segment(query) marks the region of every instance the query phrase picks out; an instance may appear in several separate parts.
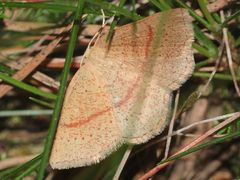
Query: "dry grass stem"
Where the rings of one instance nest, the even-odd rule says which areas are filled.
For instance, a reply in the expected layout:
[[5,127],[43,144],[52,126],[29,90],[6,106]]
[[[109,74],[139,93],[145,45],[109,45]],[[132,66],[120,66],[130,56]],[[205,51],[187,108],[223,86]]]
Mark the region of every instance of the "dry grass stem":
[[172,134],[174,125],[174,122],[176,118],[177,109],[179,101],[180,91],[179,89],[176,94],[174,105],[173,113],[170,123],[168,131],[168,134],[166,144],[164,159],[167,159],[169,153],[170,145],[172,137],[173,136],[169,136]]
[[[202,135],[194,140],[189,144],[183,148],[173,155],[174,156],[188,150],[193,147],[195,146],[204,140],[208,137],[212,135],[227,125],[231,124],[233,122],[238,118],[240,117],[240,112],[237,112],[237,113],[224,121],[213,128],[212,128]],[[174,161],[171,161],[164,163],[153,168],[142,176],[142,177],[139,178],[139,180],[146,180],[148,179],[165,167],[169,165],[169,164]]]
[[[235,89],[239,97],[240,97],[240,90],[238,85],[237,80],[234,69],[233,64],[232,56],[230,47],[229,42],[227,28],[224,27],[223,30],[223,34],[224,42],[226,47],[227,57],[228,62],[230,71],[232,76]],[[225,20],[224,12],[221,9],[220,13],[222,22],[226,21]]]
[[[22,80],[27,77],[30,73],[34,71],[36,67],[38,67],[46,58],[55,48],[59,43],[62,40],[63,36],[60,36],[58,37],[50,43],[48,44],[46,48],[42,49],[29,63],[20,70],[13,75],[12,77],[18,80]],[[1,98],[13,88],[12,86],[5,84],[1,84],[0,87],[0,98]],[[61,29],[61,31],[55,33],[57,33],[62,34],[60,33],[67,32],[73,26],[71,25],[68,26]]]

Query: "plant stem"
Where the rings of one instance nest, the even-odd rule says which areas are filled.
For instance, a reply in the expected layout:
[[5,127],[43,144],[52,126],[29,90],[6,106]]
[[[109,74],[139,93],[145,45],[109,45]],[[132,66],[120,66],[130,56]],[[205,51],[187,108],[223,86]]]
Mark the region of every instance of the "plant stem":
[[56,131],[59,117],[62,106],[65,93],[65,88],[67,83],[67,79],[70,68],[72,58],[76,42],[78,37],[79,25],[79,21],[83,11],[84,5],[84,0],[79,0],[78,3],[76,12],[75,16],[75,20],[70,37],[69,43],[66,56],[66,59],[62,75],[61,82],[56,102],[52,117],[48,135],[46,140],[44,149],[43,156],[38,174],[37,180],[41,180],[44,179],[44,174],[46,165],[47,165],[51,150]]
[[[214,79],[218,79],[223,80],[232,81],[232,76],[229,74],[224,74],[216,73],[214,77]],[[197,72],[193,73],[193,76],[198,77],[207,78],[211,76],[211,73],[201,72]],[[240,79],[238,76],[237,78],[238,82]]]

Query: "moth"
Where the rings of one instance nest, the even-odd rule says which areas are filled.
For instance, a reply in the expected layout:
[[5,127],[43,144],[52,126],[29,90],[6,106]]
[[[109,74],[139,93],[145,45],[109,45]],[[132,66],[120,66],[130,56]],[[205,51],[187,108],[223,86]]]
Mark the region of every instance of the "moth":
[[138,21],[116,28],[110,41],[106,42],[107,33],[103,33],[88,53],[84,60],[84,64],[76,73],[68,86],[54,143],[50,159],[50,164],[53,169],[65,169],[90,165],[100,161],[119,148],[123,143],[140,144],[146,142],[162,132],[167,123],[169,115],[172,98],[172,92],[180,87],[192,74],[194,66],[193,52],[191,48],[193,40],[193,30],[190,16],[186,10],[181,8],[173,10],[157,13]]

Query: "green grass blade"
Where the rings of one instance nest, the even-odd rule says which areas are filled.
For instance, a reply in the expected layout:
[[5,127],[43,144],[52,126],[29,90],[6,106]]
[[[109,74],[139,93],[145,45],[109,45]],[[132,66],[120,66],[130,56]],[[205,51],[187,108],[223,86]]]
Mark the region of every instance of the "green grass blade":
[[195,69],[199,69],[199,68],[209,64],[211,61],[212,63],[211,59],[205,59],[207,60],[203,60],[201,61],[196,63],[195,68]]
[[162,11],[164,11],[172,9],[170,5],[166,2],[163,0],[150,0],[150,2],[160,9]]
[[73,54],[75,47],[76,42],[78,37],[79,25],[80,18],[83,12],[84,4],[84,0],[79,0],[78,3],[76,12],[74,20],[75,22],[72,29],[71,33],[68,47],[66,57],[66,59],[60,83],[60,86],[52,117],[50,126],[47,138],[45,142],[43,157],[41,161],[40,169],[39,170],[37,179],[40,180],[44,179],[44,174],[46,165],[47,165],[51,150],[56,131],[58,122],[63,102],[66,87],[67,83],[67,79],[70,68],[71,63]]
[[132,7],[131,11],[135,13],[136,13],[136,6],[135,8],[136,4],[136,0],[131,0],[131,7]]
[[[208,50],[208,53],[205,54],[208,54],[207,57],[211,57],[216,58],[218,57],[218,49],[216,45],[205,35],[197,25],[192,26],[194,27],[194,31],[196,39],[201,43],[201,45],[205,46]],[[196,44],[194,44],[194,45],[196,49]],[[199,46],[198,48],[200,48]],[[200,52],[202,52],[201,50]]]
[[1,63],[0,64],[0,72],[3,72],[9,74],[7,75],[12,75],[16,72],[15,71],[7,67]]
[[63,12],[76,11],[76,7],[68,5],[55,4],[47,3],[31,3],[15,2],[1,2],[0,5],[0,7],[9,8],[26,8],[41,9],[57,11]]
[[[111,38],[113,34],[114,29],[117,24],[118,20],[119,22],[119,17],[116,18],[115,16],[110,26],[110,28],[106,39],[107,43]],[[119,5],[119,7],[123,7],[124,3],[125,5],[126,0],[120,0]]]
[[160,4],[166,9],[164,10],[171,10],[172,8],[170,3],[169,0],[159,0]]
[[[213,79],[217,79],[222,80],[231,81],[233,80],[231,75],[229,74],[224,74],[216,73],[213,78]],[[211,73],[201,72],[195,72],[194,71],[193,76],[198,77],[205,78],[209,78],[211,75]],[[237,81],[240,81],[240,77],[237,77]]]
[[21,174],[16,177],[15,180],[22,180],[22,179],[30,174],[39,167],[41,161],[39,160],[35,162],[30,166],[30,167],[25,170],[26,171],[21,172]]
[[[53,3],[30,3],[12,2],[1,2],[0,4],[0,8],[26,8],[41,9],[53,11],[66,12],[74,12],[76,11],[76,7],[69,5],[64,5]],[[111,12],[111,15],[117,13],[133,20],[137,20],[141,19],[141,16],[140,16],[135,13],[130,12],[127,10],[123,8],[117,6],[113,4],[107,2],[96,0],[85,0],[87,5],[88,6],[85,6],[90,8],[85,8],[84,11],[85,13],[89,13],[89,9],[96,6],[99,11],[99,15],[101,13],[100,10],[101,9],[108,11],[106,12]],[[91,11],[90,9],[90,13],[93,13],[92,9]]]
[[109,9],[112,13],[122,15],[135,21],[138,20],[140,20],[142,17],[136,14],[137,13],[130,12],[127,10],[118,6],[114,5],[113,4],[102,1],[96,0],[86,0],[86,3],[89,3],[91,5],[95,5],[102,9],[109,11]]
[[55,107],[53,105],[45,101],[38,99],[34,97],[29,97],[30,100],[36,103],[45,107],[53,109]]
[[209,50],[204,47],[203,47],[196,43],[194,43],[193,42],[192,47],[198,51],[198,53],[203,55],[207,57],[212,57],[211,51],[210,53]]
[[207,8],[207,4],[206,0],[198,0],[198,4],[199,4],[201,10],[208,21],[210,25],[212,32],[217,33],[215,32],[219,32],[220,28],[220,27],[216,22]]
[[4,170],[5,171],[0,172],[0,178],[1,180],[14,179],[11,177],[15,177],[18,174],[23,172],[24,171],[28,169],[37,162],[40,161],[40,160],[42,156],[42,154],[39,155],[31,160],[22,165],[8,169]]
[[184,3],[180,0],[175,0],[180,6],[186,8],[189,12],[194,18],[208,29],[211,30],[211,25],[203,18],[197,14],[196,13],[193,9],[186,4]]
[[21,81],[19,81],[9,76],[4,73],[0,72],[0,79],[1,79],[6,82],[21,89],[25,90],[32,93],[43,97],[46,98],[54,100],[56,99],[56,95],[54,94],[45,92],[35,87],[25,83]]

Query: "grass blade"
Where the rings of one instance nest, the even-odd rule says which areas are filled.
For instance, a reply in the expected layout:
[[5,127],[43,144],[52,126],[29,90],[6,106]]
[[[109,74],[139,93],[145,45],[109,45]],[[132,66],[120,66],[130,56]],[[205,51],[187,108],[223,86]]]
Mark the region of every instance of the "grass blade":
[[72,30],[70,37],[69,43],[66,56],[66,59],[63,71],[59,90],[53,113],[53,115],[51,119],[51,122],[47,138],[45,144],[44,148],[43,157],[41,161],[40,169],[39,170],[37,179],[40,180],[44,179],[44,174],[46,165],[47,165],[51,150],[56,131],[57,126],[64,98],[67,81],[68,74],[70,70],[70,67],[73,54],[78,36],[79,26],[79,21],[81,16],[83,12],[84,4],[84,0],[79,0],[78,3],[76,12],[74,20],[75,21]]

